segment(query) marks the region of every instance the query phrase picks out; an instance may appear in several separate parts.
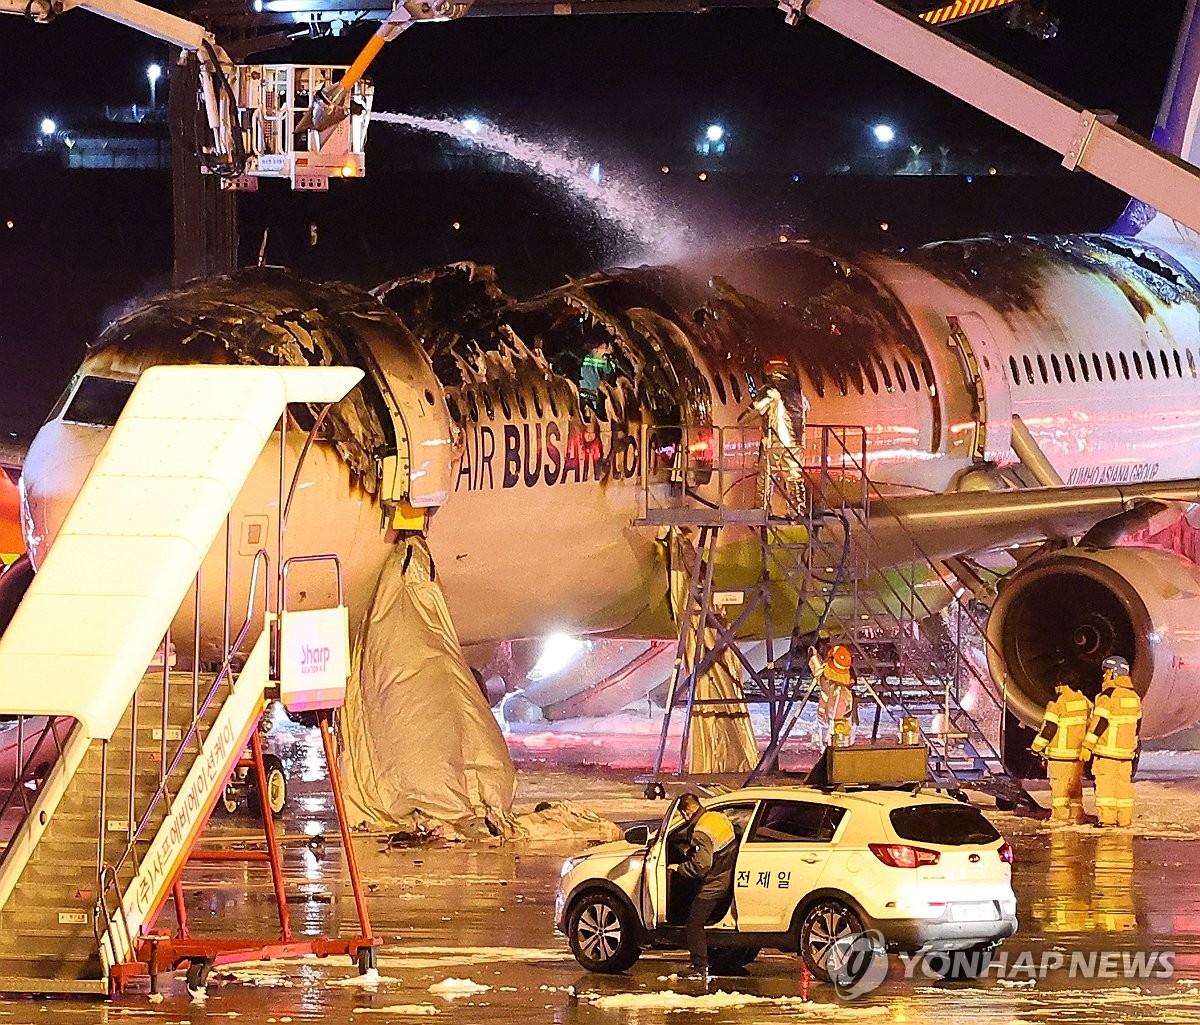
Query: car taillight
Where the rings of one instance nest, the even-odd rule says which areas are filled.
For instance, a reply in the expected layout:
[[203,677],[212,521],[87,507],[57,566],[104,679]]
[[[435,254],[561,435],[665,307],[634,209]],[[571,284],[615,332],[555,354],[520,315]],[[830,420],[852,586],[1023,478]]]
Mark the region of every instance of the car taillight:
[[1013,849],[1010,843],[1004,842],[997,852],[1001,861],[1011,865],[1014,859],[1014,854]]
[[891,844],[870,844],[869,849],[881,862],[892,867],[903,868],[915,868],[926,865],[934,865],[939,862],[940,854],[934,851],[907,845]]

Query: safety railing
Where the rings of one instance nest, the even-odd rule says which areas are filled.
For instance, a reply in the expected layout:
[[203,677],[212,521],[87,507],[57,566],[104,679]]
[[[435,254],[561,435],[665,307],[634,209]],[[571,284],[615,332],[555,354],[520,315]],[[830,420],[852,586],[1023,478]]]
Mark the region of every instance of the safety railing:
[[[168,761],[167,750],[170,680],[164,675],[160,776],[159,784],[139,815],[136,809],[137,783],[137,750],[136,693],[132,703],[128,835],[124,850],[114,863],[103,860],[107,772],[102,768],[100,794],[100,847],[102,860],[94,919],[105,921],[109,945],[113,943],[110,929],[114,916],[109,904],[111,899],[118,909],[118,917],[124,922],[122,894],[122,872],[135,856],[137,844],[155,821],[155,811],[164,799],[169,799],[170,788],[189,748],[195,740],[197,753],[202,743],[201,727],[223,686],[229,684],[238,661],[245,656],[244,646],[255,620],[261,573],[270,569],[270,554],[260,549],[253,558],[244,621],[222,656],[222,661],[203,699],[198,700],[198,673],[194,671],[192,720],[181,733],[178,745]],[[264,626],[270,621],[271,588],[263,587],[261,612]],[[126,923],[122,938],[128,941],[128,952],[132,953],[134,946]],[[194,659],[198,671],[199,652],[198,648]],[[122,959],[114,956],[113,964]]]
[[[892,500],[870,480],[866,431],[862,425],[808,424],[795,446],[785,446],[757,426],[724,427],[649,425],[642,430],[644,523],[695,525],[708,552],[700,554],[691,589],[702,609],[711,598],[715,539],[703,529],[741,524],[754,527],[762,536],[763,579],[791,585],[797,601],[792,636],[782,660],[768,659],[771,674],[757,672],[741,659],[772,708],[771,737],[763,761],[775,758],[817,688],[803,669],[806,637],[842,632],[865,666],[889,643],[896,658],[896,682],[859,680],[861,689],[898,725],[905,695],[928,710],[937,702],[941,713],[922,726],[922,734],[947,774],[962,742],[971,748],[964,754],[994,771],[1002,771],[1003,723],[1006,694],[993,683],[989,673],[959,649],[941,651],[942,639],[928,632],[936,614],[951,608],[957,635],[972,631],[987,648],[992,646],[970,594],[931,557],[893,509]],[[752,606],[750,599],[728,628],[714,623],[724,647]],[[981,697],[979,707],[969,713],[959,698],[967,681]],[[993,714],[998,718],[994,745],[978,722]],[[693,678],[720,655],[715,650],[699,657]],[[875,538],[887,534],[888,551],[881,551]],[[730,704],[729,699],[715,698],[702,703]],[[689,709],[698,703],[689,692]]]
[[24,816],[30,812],[45,781],[44,769],[63,753],[62,740],[70,731],[73,719],[61,717],[32,717],[16,716],[6,733],[16,734],[11,748],[0,745],[0,758],[11,770],[0,784],[7,789],[0,806],[0,844],[6,844],[16,830],[20,828],[20,821],[15,822],[10,829],[4,825],[19,797]]
[[717,510],[763,511],[765,518],[796,519],[814,512],[810,503],[803,507],[793,501],[791,484],[798,479],[815,484],[824,501],[835,507],[849,505],[866,510],[870,493],[864,471],[866,463],[866,430],[860,425],[810,424],[803,430],[801,446],[787,446],[776,442],[756,426],[654,425],[643,425],[640,433],[642,514],[652,520],[656,511]]
[[[943,693],[943,727],[939,737],[944,765],[949,763],[951,741],[962,738],[951,727],[960,696],[950,693],[950,680],[958,681],[964,673],[974,681],[977,692],[983,695],[1000,719],[999,748],[1003,747],[1003,714],[1007,701],[1003,683],[997,691],[989,673],[982,671],[971,659],[959,657],[951,668],[938,653],[939,639],[927,636],[925,624],[944,608],[954,608],[960,623],[964,618],[987,648],[995,648],[986,631],[986,623],[971,606],[969,594],[956,580],[951,584],[916,536],[896,513],[891,502],[867,477],[866,464],[855,451],[843,448],[839,458],[856,465],[866,485],[873,530],[879,533],[881,521],[887,521],[890,531],[900,542],[899,550],[894,543],[886,561],[897,569],[891,573],[871,554],[872,533],[866,513],[847,507],[856,538],[861,539],[856,546],[861,563],[856,569],[856,577],[870,576],[869,585],[872,594],[870,618],[899,637],[919,635],[928,647],[932,665],[942,670],[935,673],[921,674],[920,659],[909,658],[905,666],[920,686]],[[980,756],[1002,766],[1001,754],[980,732],[977,737],[987,746]],[[867,615],[855,608],[852,617]],[[902,578],[905,568],[910,572],[907,579]]]

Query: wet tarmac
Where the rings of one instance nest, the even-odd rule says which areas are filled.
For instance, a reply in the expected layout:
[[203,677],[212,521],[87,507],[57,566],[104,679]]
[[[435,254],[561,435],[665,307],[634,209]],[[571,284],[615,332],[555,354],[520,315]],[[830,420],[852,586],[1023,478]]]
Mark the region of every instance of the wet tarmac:
[[[764,951],[743,976],[716,979],[709,987],[671,977],[685,968],[682,952],[647,952],[626,976],[604,977],[583,972],[551,925],[561,859],[579,849],[579,842],[547,844],[431,844],[393,849],[380,836],[356,838],[372,927],[383,940],[377,984],[365,987],[347,958],[263,962],[215,969],[203,1004],[191,1002],[180,974],[163,977],[163,1001],[153,1004],[145,991],[107,1002],[17,999],[0,1001],[0,1024],[126,1022],[169,1025],[237,1019],[248,1024],[314,1021],[372,1025],[434,1017],[444,1022],[654,1023],[812,1021],[1036,1023],[1200,1022],[1200,872],[1194,867],[1197,843],[1179,824],[1193,821],[1200,806],[1200,783],[1147,790],[1148,828],[1109,833],[1087,828],[1052,831],[1040,820],[999,814],[995,820],[1017,848],[1013,879],[1019,902],[1020,932],[1000,949],[1008,963],[980,983],[955,984],[932,980],[895,957],[881,987],[852,1002],[842,1002],[830,986],[813,985],[809,1002],[802,1002],[799,962],[794,956]],[[324,787],[312,778],[297,781],[284,821],[290,923],[297,934],[353,935],[357,923]],[[278,936],[278,914],[264,865],[189,868],[184,881],[191,927],[196,934]],[[644,801],[630,773],[622,777],[539,769],[522,772],[522,802],[565,794],[617,820],[650,817],[661,804]],[[209,844],[230,849],[256,837],[256,822],[242,813],[213,821]],[[1152,954],[1149,976],[1138,978],[1137,959]],[[1063,965],[1039,977],[1039,967]]]

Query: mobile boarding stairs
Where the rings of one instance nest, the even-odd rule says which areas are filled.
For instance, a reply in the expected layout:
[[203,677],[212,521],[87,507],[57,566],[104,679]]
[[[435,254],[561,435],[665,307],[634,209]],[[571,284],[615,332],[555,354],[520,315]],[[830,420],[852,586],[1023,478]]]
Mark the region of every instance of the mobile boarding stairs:
[[[159,647],[168,652],[170,624],[197,577],[202,561],[227,524],[233,503],[277,424],[283,446],[287,402],[330,403],[340,399],[362,375],[350,368],[160,367],[145,371],[0,643],[0,715],[17,717],[17,756],[11,776],[0,785],[0,992],[112,994],[135,979],[187,964],[189,986],[201,986],[212,964],[263,956],[349,954],[364,971],[375,964],[375,948],[342,809],[327,709],[345,699],[347,622],[345,606],[308,612],[286,612],[286,571],[280,526],[272,581],[266,580],[273,557],[263,550],[256,555],[246,617],[214,674],[171,672],[166,656],[161,671],[146,671]],[[350,938],[293,937],[288,919],[277,838],[261,785],[266,849],[194,851],[199,835],[248,744],[259,781],[265,778],[258,727],[268,700],[278,692],[291,709],[318,709],[360,931]],[[188,861],[258,861],[269,865],[279,909],[280,934],[267,938],[193,936],[188,928],[180,876]],[[300,663],[291,650],[305,644],[330,648],[325,676],[296,678]],[[174,930],[156,929],[156,920],[173,897]]]

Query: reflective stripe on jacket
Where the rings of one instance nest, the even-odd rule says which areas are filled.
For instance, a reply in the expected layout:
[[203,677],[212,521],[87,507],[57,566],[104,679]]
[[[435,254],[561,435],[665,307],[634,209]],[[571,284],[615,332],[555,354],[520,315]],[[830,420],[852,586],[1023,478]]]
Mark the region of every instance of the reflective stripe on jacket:
[[679,873],[687,878],[709,879],[732,873],[737,850],[736,835],[728,818],[718,811],[704,811],[692,827],[692,843],[687,860],[680,865]]
[[1048,760],[1076,760],[1080,755],[1093,707],[1091,701],[1078,690],[1067,687],[1061,689],[1047,706],[1041,728],[1032,745],[1033,753],[1044,753]]
[[1132,760],[1136,753],[1142,713],[1141,701],[1128,677],[1116,677],[1097,697],[1083,747],[1096,756],[1128,761]]

